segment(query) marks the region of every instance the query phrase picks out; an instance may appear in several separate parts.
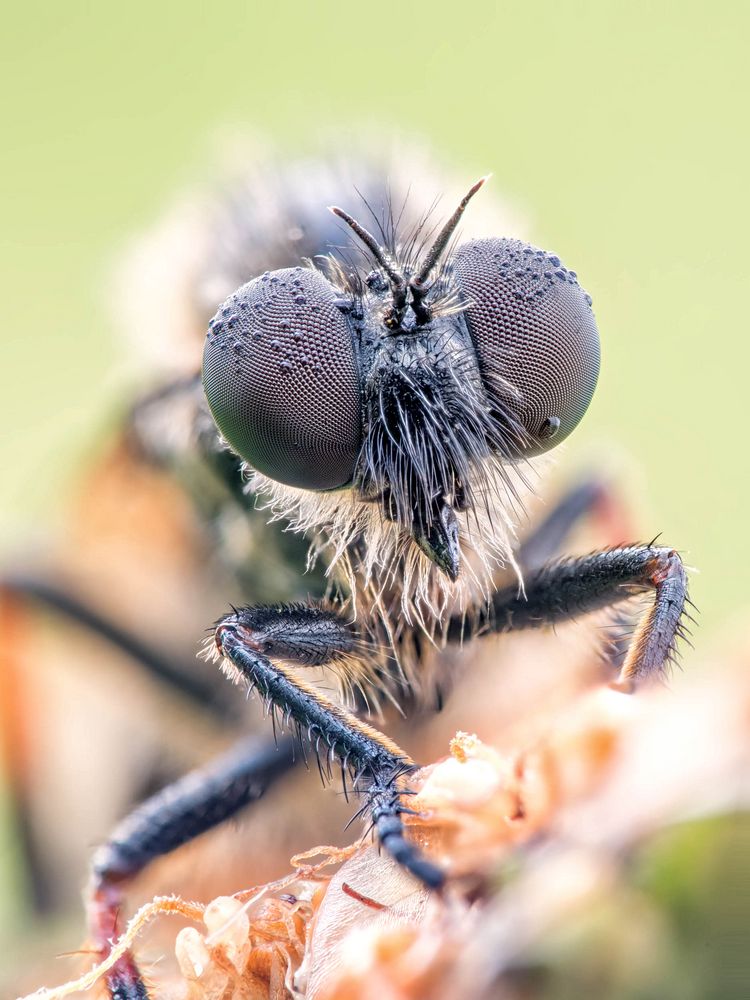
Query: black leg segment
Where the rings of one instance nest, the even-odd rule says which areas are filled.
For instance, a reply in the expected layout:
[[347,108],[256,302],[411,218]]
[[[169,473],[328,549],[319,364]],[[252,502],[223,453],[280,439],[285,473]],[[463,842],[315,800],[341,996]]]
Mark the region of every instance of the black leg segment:
[[234,815],[245,806],[261,797],[270,785],[290,769],[294,762],[292,739],[276,742],[254,738],[240,742],[228,752],[205,767],[192,772],[167,787],[141,804],[117,826],[107,842],[95,852],[92,868],[94,886],[117,883],[132,878],[154,859],[172,851]]
[[[235,612],[218,622],[215,637],[216,647],[230,676],[256,690],[265,701],[271,714],[278,713],[283,723],[294,726],[298,734],[319,755],[324,753],[326,766],[335,757],[351,778],[352,786],[366,800],[361,812],[370,814],[379,842],[405,868],[431,888],[439,888],[444,883],[444,873],[406,839],[401,815],[409,811],[401,802],[403,777],[417,768],[410,757],[388,738],[344,708],[332,702],[290,668],[272,661],[270,656],[280,653],[285,661],[305,665],[333,662],[339,657],[353,654],[357,643],[350,626],[339,616],[319,608],[298,606],[293,608],[250,608]],[[275,625],[276,635],[269,641],[269,632]]]
[[[650,591],[654,591],[654,603],[639,622],[615,686],[631,691],[639,682],[662,671],[674,656],[676,641],[684,635],[683,615],[688,598],[687,576],[677,551],[661,546],[633,545],[594,552],[583,557],[566,559],[549,564],[528,576],[525,582],[525,594],[514,587],[497,592],[482,624],[485,630],[500,632],[549,625],[616,604],[633,596]],[[450,623],[448,638],[459,642],[464,624],[457,618]]]
[[[292,739],[281,740],[278,745],[272,740],[260,741],[256,738],[239,744],[207,767],[192,772],[146,801],[120,823],[108,841],[97,850],[93,859],[89,919],[93,939],[103,957],[107,955],[112,942],[120,934],[119,915],[123,900],[122,887],[155,858],[166,854],[234,815],[243,807],[259,798],[273,782],[291,768],[294,762]],[[121,1000],[141,1000],[148,995],[132,955],[126,953],[107,975],[107,983],[112,996]]]

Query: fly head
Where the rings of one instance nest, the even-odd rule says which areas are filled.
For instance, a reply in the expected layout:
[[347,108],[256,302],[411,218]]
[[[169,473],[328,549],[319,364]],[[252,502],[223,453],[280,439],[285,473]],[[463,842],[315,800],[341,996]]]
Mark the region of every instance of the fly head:
[[426,251],[405,250],[396,237],[385,247],[346,211],[330,209],[354,231],[369,258],[369,269],[361,274],[331,259],[323,270],[299,267],[266,273],[242,286],[220,308],[210,325],[204,353],[203,377],[207,399],[219,429],[234,450],[267,479],[305,494],[319,494],[320,526],[326,529],[327,494],[348,493],[355,511],[375,508],[401,539],[416,546],[453,582],[460,574],[462,530],[480,507],[488,510],[513,498],[512,469],[564,439],[580,420],[593,394],[599,370],[599,340],[589,298],[556,256],[513,239],[477,239],[451,249],[451,239],[468,202],[483,184],[475,183]]

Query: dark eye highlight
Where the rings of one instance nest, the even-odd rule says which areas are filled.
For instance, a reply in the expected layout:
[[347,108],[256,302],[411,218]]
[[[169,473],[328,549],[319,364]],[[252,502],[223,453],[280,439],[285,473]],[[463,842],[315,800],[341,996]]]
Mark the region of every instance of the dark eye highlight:
[[534,455],[552,448],[572,431],[585,413],[596,387],[600,360],[599,337],[589,297],[579,285],[575,273],[565,268],[558,257],[517,240],[503,239],[474,240],[459,247],[451,261],[456,282],[468,304],[465,315],[489,393],[503,394],[503,381],[518,391],[515,399],[508,393],[501,401],[515,409],[529,439],[523,454]]
[[307,489],[324,490],[348,485],[353,475],[361,439],[361,416],[359,378],[349,323],[335,304],[336,294],[329,282],[319,273],[300,267],[269,272],[247,283],[225,301],[210,324],[204,351],[203,378],[205,393],[215,421],[232,448],[254,468],[278,482]]

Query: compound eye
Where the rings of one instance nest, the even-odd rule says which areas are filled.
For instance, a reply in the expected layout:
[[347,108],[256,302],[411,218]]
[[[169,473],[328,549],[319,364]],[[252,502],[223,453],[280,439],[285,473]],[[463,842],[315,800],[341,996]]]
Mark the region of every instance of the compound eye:
[[320,273],[299,267],[269,272],[244,285],[226,300],[210,323],[204,351],[203,382],[208,403],[218,427],[233,449],[257,471],[279,482],[311,490],[327,490],[347,485],[353,477],[361,439],[361,416],[359,379],[350,324],[335,305],[336,291]]
[[514,409],[528,437],[522,453],[529,456],[544,452],[565,438],[577,425],[589,405],[597,383],[600,360],[599,337],[589,297],[579,286],[575,272],[567,270],[556,256],[517,240],[505,239],[481,239],[459,246],[451,261],[458,286],[468,305],[464,314],[477,352],[486,389],[506,409]]

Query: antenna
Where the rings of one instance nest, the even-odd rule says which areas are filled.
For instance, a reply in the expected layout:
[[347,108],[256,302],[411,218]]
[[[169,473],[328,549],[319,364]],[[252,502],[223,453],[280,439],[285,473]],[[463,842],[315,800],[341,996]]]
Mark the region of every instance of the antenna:
[[406,304],[406,284],[403,275],[396,270],[383,249],[378,243],[375,237],[351,216],[338,206],[329,206],[329,211],[344,221],[354,232],[370,251],[377,262],[386,273],[392,286],[394,302],[394,309],[398,312],[402,311]]
[[416,302],[420,302],[431,288],[427,283],[430,273],[440,259],[463,214],[466,207],[477,192],[492,175],[488,174],[476,182],[461,199],[461,203],[453,214],[440,231],[437,238],[433,244],[419,273],[408,283]]
[[[409,279],[408,288],[412,297],[412,306],[417,326],[425,325],[431,318],[431,311],[424,301],[431,287],[430,275],[444,252],[469,202],[491,175],[486,175],[478,180],[468,191],[433,243],[417,275]],[[403,274],[397,269],[389,255],[373,235],[350,215],[338,206],[329,206],[329,211],[344,221],[368,249],[389,279],[393,296],[393,305],[384,317],[385,325],[393,330],[399,329],[407,303],[407,285]]]

